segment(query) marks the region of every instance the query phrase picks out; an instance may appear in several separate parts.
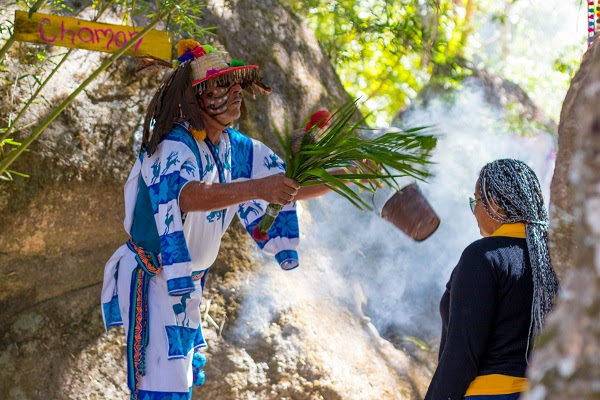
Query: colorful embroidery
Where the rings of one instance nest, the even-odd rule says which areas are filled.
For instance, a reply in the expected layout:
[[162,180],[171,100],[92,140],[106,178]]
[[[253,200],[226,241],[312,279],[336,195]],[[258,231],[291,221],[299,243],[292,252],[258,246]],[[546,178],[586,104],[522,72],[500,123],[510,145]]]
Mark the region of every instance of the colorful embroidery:
[[280,266],[285,270],[290,270],[295,268],[299,266],[298,257],[298,253],[294,250],[283,250],[276,254],[275,257]]
[[148,327],[148,287],[151,277],[156,275],[161,271],[162,267],[159,257],[152,253],[146,252],[138,246],[130,239],[127,243],[128,247],[136,253],[136,258],[138,265],[133,271],[132,276],[132,285],[130,295],[129,326],[129,330],[127,339],[128,367],[128,386],[132,393],[132,399],[137,400],[140,377],[145,375],[145,350],[148,343],[149,330]]
[[[243,220],[246,226],[247,225],[249,224],[248,218],[250,213],[252,213],[256,215],[260,215],[263,210],[263,208],[257,201],[253,200],[252,203],[253,207],[249,204],[247,203],[243,203],[239,205],[238,210],[238,214],[239,218]],[[247,205],[246,209],[243,205]]]
[[160,159],[157,159],[152,165],[151,167],[153,172],[153,177],[151,181],[151,185],[153,185],[159,177],[160,175],[160,170],[161,166]]
[[213,211],[209,213],[206,217],[207,221],[210,223],[220,220],[222,217],[222,211],[224,210],[216,210],[218,211]]
[[103,313],[105,321],[105,327],[117,326],[122,325],[122,319],[119,307],[118,300],[118,296],[114,295],[110,302],[104,303],[102,304],[103,308]]
[[190,400],[192,395],[192,391],[191,387],[188,393],[176,392],[161,392],[140,390],[138,394],[139,400]]
[[222,161],[223,167],[225,171],[230,171],[231,169],[230,158],[231,160],[231,148],[228,146],[227,145],[223,156],[224,160]]
[[214,162],[212,158],[209,154],[204,153],[205,163],[200,179],[204,179],[208,173],[214,171],[214,166],[215,166]]
[[170,295],[182,295],[195,289],[194,283],[191,276],[187,277],[181,277],[167,280],[167,290]]
[[148,188],[153,211],[156,214],[160,205],[169,203],[169,202],[178,198],[180,190],[188,181],[177,172],[161,176],[160,180],[158,183],[150,185]]
[[298,221],[297,217],[296,212],[287,212],[282,212],[275,221],[274,224],[276,227],[276,231],[280,236],[285,237],[299,237],[299,230]]
[[202,271],[194,271],[192,274],[192,279],[195,281],[200,280],[204,277],[206,270]]
[[[159,256],[135,250],[137,265],[130,289],[130,329],[128,333],[128,381],[135,399],[159,400],[176,399],[190,399],[186,380],[176,384],[150,378],[162,373],[154,368],[172,368],[145,355],[150,349],[148,345],[161,346],[152,336],[152,344],[147,344],[150,335],[167,335],[167,348],[157,349],[164,355],[166,351],[169,359],[183,359],[172,364],[174,369],[184,368],[193,378],[193,382],[197,384],[204,380],[195,355],[191,360],[195,349],[207,346],[203,335],[196,296],[206,281],[207,271],[192,271],[191,259],[184,234],[178,204],[179,191],[190,180],[205,178],[215,183],[218,168],[219,182],[230,182],[236,179],[264,176],[279,172],[283,165],[269,148],[231,129],[226,130],[230,138],[224,136],[219,149],[214,147],[216,159],[211,157],[210,149],[198,144],[188,132],[176,124],[173,130],[163,138],[162,148],[151,157],[143,154],[142,172],[144,187],[155,214],[152,222],[156,221],[156,236],[160,244],[160,255],[167,281],[156,280],[162,288],[160,292],[151,290],[149,295],[164,298],[168,291],[171,296],[166,303],[171,305],[161,309],[166,315],[149,316],[147,303],[149,275]],[[298,243],[298,228],[296,219],[284,211],[281,219],[274,224],[270,237],[279,239],[261,245],[281,263],[297,265],[297,253],[292,250]],[[259,220],[267,204],[258,199],[228,208],[227,212],[236,210],[245,224]],[[219,233],[219,226],[208,224],[210,220],[227,222],[228,218],[218,210],[206,219],[193,220],[202,235],[205,229]],[[112,300],[102,308],[111,320],[117,321],[118,299],[111,300],[109,292],[103,301]],[[156,392],[140,389],[174,390],[177,392]],[[210,236],[205,243],[201,241],[203,246],[213,246]],[[293,207],[286,207],[286,212],[294,214]],[[150,317],[152,317],[152,334],[145,331],[150,329]],[[187,370],[193,362],[193,371]],[[144,260],[151,265],[146,268]]]
[[229,135],[232,150],[231,165],[231,169],[232,181],[241,178],[251,178],[253,157],[253,144],[251,139],[239,132],[229,127],[227,131]]
[[165,167],[163,171],[162,170],[161,175],[166,175],[167,172],[171,166],[176,166],[179,161],[178,156],[178,152],[174,151],[172,151],[167,158],[167,162]]
[[[187,317],[187,313],[186,308],[187,302],[190,298],[190,294],[188,293],[182,296],[181,295],[180,303],[174,304],[172,307],[174,312],[176,316],[176,321],[177,325],[189,327],[189,318]],[[179,315],[183,313],[183,318],[180,324]]]
[[285,168],[282,164],[281,160],[279,158],[276,154],[272,153],[267,158],[265,155],[263,163],[266,168],[270,170],[276,168],[280,169],[284,172],[285,172]]
[[[281,211],[268,233],[270,238],[279,237],[297,239],[299,235],[299,232],[297,216],[295,211]],[[247,231],[252,237],[252,229],[259,224],[262,219],[262,217],[255,220],[245,227]],[[261,250],[269,241],[260,242],[256,241]]]
[[166,226],[163,236],[168,234],[170,225],[173,224],[173,219],[174,217],[172,213],[171,214],[172,209],[172,205],[169,205],[165,219],[165,226]]
[[189,262],[191,260],[185,239],[183,231],[176,231],[160,237],[161,254],[163,263],[165,265],[171,265],[176,263]]
[[197,334],[197,330],[202,328],[195,329],[181,326],[165,326],[169,346],[168,355],[169,359],[186,357],[193,348],[195,339]]
[[181,169],[185,171],[191,176],[194,177],[195,175],[195,170],[196,168],[194,164],[191,160],[187,160],[182,164]]

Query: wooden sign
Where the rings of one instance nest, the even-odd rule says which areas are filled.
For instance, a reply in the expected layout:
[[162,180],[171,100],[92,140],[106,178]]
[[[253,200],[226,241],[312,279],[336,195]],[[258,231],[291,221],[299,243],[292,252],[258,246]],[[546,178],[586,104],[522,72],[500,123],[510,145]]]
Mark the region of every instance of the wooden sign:
[[[112,53],[122,47],[136,35],[141,29],[127,26],[99,23],[62,16],[33,13],[30,19],[28,13],[23,11],[15,11],[14,34],[15,40],[75,48]],[[171,60],[171,44],[168,34],[163,31],[151,30],[124,54],[136,56],[148,56],[165,60]]]

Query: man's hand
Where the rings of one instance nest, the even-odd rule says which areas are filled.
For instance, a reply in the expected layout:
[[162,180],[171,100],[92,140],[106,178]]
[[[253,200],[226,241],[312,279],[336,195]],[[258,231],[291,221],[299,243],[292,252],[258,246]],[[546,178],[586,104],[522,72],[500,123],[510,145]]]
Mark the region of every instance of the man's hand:
[[271,203],[282,205],[290,204],[295,198],[300,187],[299,183],[292,179],[285,177],[283,173],[274,175],[259,179],[254,181],[257,186],[259,198]]

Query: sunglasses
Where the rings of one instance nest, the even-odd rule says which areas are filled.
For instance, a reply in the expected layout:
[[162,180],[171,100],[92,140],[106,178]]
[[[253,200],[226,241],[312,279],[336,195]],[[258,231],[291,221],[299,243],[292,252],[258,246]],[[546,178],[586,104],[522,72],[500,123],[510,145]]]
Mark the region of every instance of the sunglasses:
[[473,214],[477,203],[477,202],[481,200],[481,198],[476,198],[469,197],[469,202],[470,208],[472,212]]

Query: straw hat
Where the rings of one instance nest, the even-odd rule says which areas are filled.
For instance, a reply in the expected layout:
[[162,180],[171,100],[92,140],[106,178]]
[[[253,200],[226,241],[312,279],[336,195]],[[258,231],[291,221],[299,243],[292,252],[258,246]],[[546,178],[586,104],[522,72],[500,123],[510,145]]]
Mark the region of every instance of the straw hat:
[[192,86],[196,87],[197,93],[200,93],[209,88],[219,85],[225,85],[232,80],[238,79],[242,80],[242,88],[247,89],[252,93],[251,85],[256,85],[261,92],[268,94],[271,90],[268,86],[261,82],[261,78],[258,73],[259,66],[253,65],[246,65],[243,61],[232,59],[228,64],[212,46],[208,45],[201,46],[197,41],[190,39],[184,39],[178,43],[178,60],[182,63],[190,61],[192,70]]

